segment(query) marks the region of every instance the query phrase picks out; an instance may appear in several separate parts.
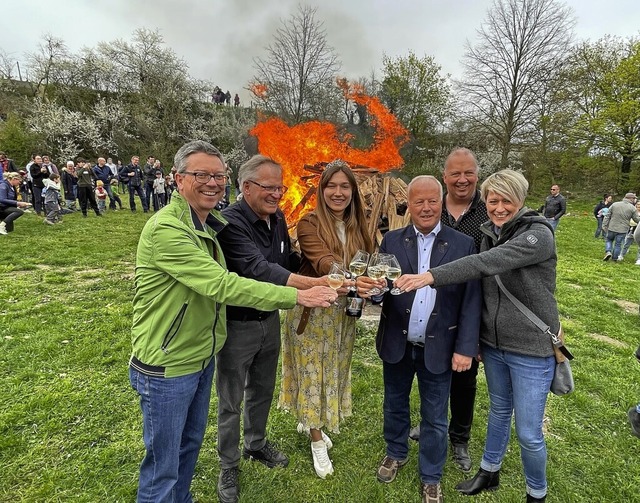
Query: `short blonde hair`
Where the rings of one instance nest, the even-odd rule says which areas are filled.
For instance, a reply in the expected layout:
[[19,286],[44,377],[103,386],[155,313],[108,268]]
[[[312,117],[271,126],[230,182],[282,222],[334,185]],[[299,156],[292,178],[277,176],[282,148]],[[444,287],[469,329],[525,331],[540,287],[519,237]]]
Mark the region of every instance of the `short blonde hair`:
[[7,174],[6,175],[6,179],[9,180],[18,179],[22,180],[23,177],[18,173],[16,172],[11,172]]
[[493,192],[509,199],[513,202],[517,202],[521,206],[523,205],[527,195],[529,184],[524,175],[514,170],[506,169],[497,172],[489,176],[481,185],[481,197],[486,202],[489,192]]
[[104,182],[102,180],[98,180],[96,183],[97,186],[104,186]]

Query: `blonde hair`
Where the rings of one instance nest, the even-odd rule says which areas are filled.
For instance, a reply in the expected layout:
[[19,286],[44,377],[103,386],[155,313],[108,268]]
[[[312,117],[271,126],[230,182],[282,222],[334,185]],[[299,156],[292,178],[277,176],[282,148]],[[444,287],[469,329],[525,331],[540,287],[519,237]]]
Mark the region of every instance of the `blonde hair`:
[[[317,194],[317,204],[315,212],[318,220],[319,237],[334,254],[341,256],[347,261],[351,259],[357,250],[361,249],[369,252],[373,251],[372,237],[368,235],[364,210],[364,204],[354,175],[347,163],[341,160],[335,160],[327,165],[320,178]],[[351,201],[345,209],[343,219],[345,225],[346,243],[344,248],[335,229],[336,218],[327,206],[324,196],[324,190],[331,179],[338,172],[343,172],[346,176],[352,189],[352,196]]]
[[103,186],[104,186],[104,182],[102,180],[98,180],[96,183],[96,184],[98,187]]
[[510,169],[506,169],[497,172],[489,176],[481,185],[481,197],[486,202],[489,191],[506,197],[513,202],[518,202],[520,207],[523,205],[527,195],[529,184],[525,177],[520,173]]

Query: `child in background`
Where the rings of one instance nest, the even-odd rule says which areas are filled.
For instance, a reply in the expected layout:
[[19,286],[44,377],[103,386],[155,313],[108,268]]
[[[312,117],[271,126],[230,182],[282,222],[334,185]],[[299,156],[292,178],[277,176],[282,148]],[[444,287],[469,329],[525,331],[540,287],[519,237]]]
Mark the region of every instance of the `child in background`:
[[105,213],[106,209],[106,199],[108,194],[104,187],[104,183],[102,180],[98,180],[96,183],[95,195],[99,213],[101,214]]
[[174,184],[173,179],[171,175],[167,175],[163,178],[165,179],[165,183],[166,201],[168,205],[171,200],[171,196],[174,189]]
[[49,177],[43,180],[45,190],[44,193],[44,205],[46,217],[43,222],[49,225],[53,225],[62,221],[60,203],[60,176],[53,172]]
[[165,180],[163,176],[162,171],[157,170],[155,174],[156,177],[153,184],[153,188],[154,198],[156,199],[157,207],[160,208],[164,207],[166,203]]
[[119,209],[122,210],[122,202],[119,196],[119,189],[118,185],[119,185],[118,179],[114,178],[110,180],[110,184],[111,188],[113,198],[118,205],[119,205]]

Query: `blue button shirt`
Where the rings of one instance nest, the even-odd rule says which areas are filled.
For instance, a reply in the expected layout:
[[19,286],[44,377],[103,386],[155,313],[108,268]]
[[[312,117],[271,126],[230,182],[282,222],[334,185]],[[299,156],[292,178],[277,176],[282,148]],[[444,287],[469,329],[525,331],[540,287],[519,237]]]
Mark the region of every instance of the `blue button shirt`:
[[[417,290],[415,296],[411,310],[407,340],[411,342],[425,343],[425,338],[427,325],[435,304],[437,291],[432,288],[427,286]],[[442,227],[439,222],[434,229],[427,235],[420,232],[414,226],[418,251],[418,274],[426,273],[430,268],[430,259],[433,246],[437,235]]]

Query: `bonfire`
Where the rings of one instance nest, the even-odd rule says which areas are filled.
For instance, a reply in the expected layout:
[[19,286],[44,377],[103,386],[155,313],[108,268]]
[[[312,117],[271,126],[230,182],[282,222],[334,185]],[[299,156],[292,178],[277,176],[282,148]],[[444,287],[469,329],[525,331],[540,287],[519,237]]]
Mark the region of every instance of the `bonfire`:
[[291,127],[277,117],[258,123],[250,132],[258,138],[258,151],[282,164],[284,182],[289,188],[280,204],[295,235],[294,227],[300,217],[315,207],[315,193],[320,175],[326,164],[336,159],[341,159],[349,163],[358,179],[360,190],[367,204],[368,226],[371,233],[380,242],[382,228],[396,229],[407,224],[406,205],[406,184],[398,178],[390,176],[389,171],[402,169],[403,161],[398,150],[408,141],[408,132],[377,98],[366,95],[356,88],[350,88],[347,97],[367,109],[371,124],[375,129],[374,141],[370,147],[364,150],[350,146],[351,135],[340,134],[336,125],[315,121],[299,124]]

